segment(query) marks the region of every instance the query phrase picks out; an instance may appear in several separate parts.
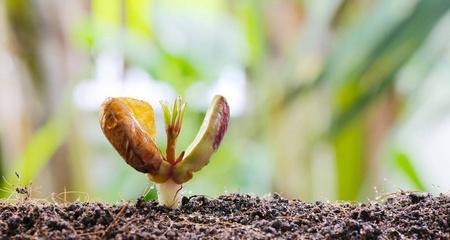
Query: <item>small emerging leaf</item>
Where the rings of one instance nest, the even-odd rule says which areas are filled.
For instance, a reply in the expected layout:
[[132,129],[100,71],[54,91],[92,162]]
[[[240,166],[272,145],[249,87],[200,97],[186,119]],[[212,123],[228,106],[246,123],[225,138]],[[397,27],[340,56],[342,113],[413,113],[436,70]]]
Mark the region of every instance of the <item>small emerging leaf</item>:
[[175,100],[173,104],[172,114],[171,125],[174,126],[178,115],[179,111],[178,111],[180,103],[179,105],[179,103],[181,100],[182,99],[178,96]]
[[219,146],[227,129],[229,121],[229,107],[224,96],[215,96],[202,124],[198,134],[191,145],[187,149],[183,159],[175,167],[174,172],[172,177],[176,183],[181,184],[191,179],[193,172],[197,172],[209,163],[209,159]]
[[152,200],[158,200],[157,191],[155,187],[153,185],[144,195],[144,201],[147,202],[148,202]]
[[103,102],[100,112],[100,125],[106,137],[127,163],[140,172],[154,174],[158,173],[163,157],[160,151],[154,143],[156,133],[154,121],[154,115],[152,107],[146,102],[130,98],[108,98]]
[[163,101],[160,101],[161,106],[163,111],[164,116],[164,120],[165,124],[166,127],[170,125],[171,119],[171,114],[170,109],[167,102]]
[[182,102],[180,102],[180,105],[178,111],[179,109],[179,113],[176,120],[175,127],[179,131],[181,128],[182,122],[183,120],[186,107],[186,103]]

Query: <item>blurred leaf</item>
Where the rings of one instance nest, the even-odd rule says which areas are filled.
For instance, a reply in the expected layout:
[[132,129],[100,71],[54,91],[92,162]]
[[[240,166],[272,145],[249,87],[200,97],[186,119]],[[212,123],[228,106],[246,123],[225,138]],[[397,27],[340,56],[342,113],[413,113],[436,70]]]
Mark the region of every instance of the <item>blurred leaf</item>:
[[257,0],[247,0],[239,2],[238,16],[244,29],[247,42],[247,46],[249,50],[248,57],[249,55],[248,64],[254,68],[259,66],[261,62],[265,57],[267,47],[264,26],[263,22],[264,22],[262,5],[261,1]]
[[17,163],[13,170],[18,170],[23,184],[28,184],[32,180],[38,176],[38,175],[57,150],[63,143],[67,134],[68,126],[67,122],[62,120],[61,118],[52,118],[45,125],[36,131],[26,146],[20,159],[15,163]]
[[[360,23],[356,25],[347,31],[344,31],[338,39],[327,61],[321,77],[330,84],[332,88],[338,88],[350,82],[360,81],[362,76],[373,64],[377,60],[373,53],[388,47],[386,44],[386,39],[391,39],[401,27],[402,23],[407,23],[413,14],[402,8],[409,8],[414,7],[414,3],[410,1],[379,1],[372,13]],[[385,54],[385,52],[379,51],[378,56]]]
[[121,1],[99,0],[93,0],[92,3],[92,11],[96,21],[100,21],[100,22],[109,24],[117,26],[119,26],[119,25],[121,21]]
[[[346,125],[345,128],[332,138],[335,155],[337,175],[337,197],[341,200],[356,200],[360,191],[361,186],[364,181],[364,162],[365,158],[364,153],[365,146],[364,145],[364,129],[365,125],[362,118],[351,119],[351,124]],[[358,98],[360,92],[356,84],[350,84],[343,88],[335,96],[334,107],[337,112],[346,107]]]
[[30,138],[24,149],[20,158],[15,161],[15,164],[8,174],[10,180],[16,177],[12,177],[14,172],[19,172],[21,184],[28,184],[37,177],[56,152],[64,143],[68,133],[72,115],[72,105],[70,105],[70,95],[65,94],[66,98],[61,101],[57,111],[43,126],[36,130]]
[[352,119],[368,107],[368,105],[388,88],[395,78],[396,74],[422,44],[439,19],[449,9],[450,5],[448,1],[421,1],[415,8],[413,12],[382,39],[371,52],[365,64],[361,65],[355,65],[353,70],[349,71],[346,79],[335,79],[336,81],[349,83],[357,81],[363,90],[363,94],[346,109],[337,115],[331,125],[330,133],[335,134]]
[[73,41],[73,44],[85,50],[89,50],[93,48],[95,43],[95,30],[94,25],[91,21],[85,20],[86,21],[82,21],[75,25],[71,33],[71,37],[70,40]]
[[160,58],[154,65],[149,68],[149,72],[154,78],[159,80],[163,80],[170,83],[178,92],[182,92],[195,81],[201,80],[202,77],[200,72],[194,62],[190,59],[184,56],[172,54],[161,47],[158,47]]
[[382,81],[379,86],[373,88],[368,91],[361,96],[345,111],[336,117],[334,119],[330,126],[329,133],[330,136],[334,136],[343,130],[344,127],[348,125],[351,121],[357,117],[359,113],[360,113],[366,109],[368,105],[382,93],[392,85],[394,78],[390,77],[392,78],[387,78]]
[[9,29],[11,31],[13,39],[10,40],[14,43],[14,48],[17,52],[19,57],[27,69],[29,76],[32,81],[33,87],[37,90],[38,96],[42,97],[46,93],[45,84],[45,78],[40,53],[40,41],[43,41],[40,37],[38,19],[32,7],[30,7],[32,1],[26,0],[9,0],[4,1],[7,18],[6,20],[9,24]]
[[220,13],[223,8],[225,8],[226,1],[221,0],[217,1],[203,0],[190,1],[182,0],[156,0],[155,3],[156,5],[157,3],[159,8],[172,8],[186,12],[203,13],[201,14],[208,13],[216,14]]
[[[288,103],[304,92],[328,81],[332,88],[337,89],[350,82],[355,82],[363,81],[362,86],[368,91],[387,83],[382,80],[394,76],[422,44],[434,26],[450,7],[450,1],[443,0],[429,1],[423,0],[416,3],[409,1],[380,1],[373,13],[366,18],[364,22],[344,34],[337,43],[327,62],[323,71],[313,83],[306,86],[301,85],[291,90],[284,101]],[[409,12],[410,4],[414,8]],[[351,111],[356,112],[353,106]],[[367,104],[360,104],[362,107]]]
[[[391,28],[371,22],[374,18],[386,22],[382,17],[386,12],[384,7],[377,8],[374,16],[368,18],[366,22],[362,24],[366,31],[372,31],[369,35],[374,37],[370,39],[364,39],[364,34],[352,32],[341,43],[336,46],[336,51],[331,55],[322,75],[318,81],[330,81],[329,85],[335,93],[333,99],[334,116],[329,131],[332,137],[336,156],[338,195],[339,199],[354,200],[356,199],[365,180],[364,167],[366,163],[364,140],[364,130],[363,119],[356,117],[362,112],[378,97],[387,90],[394,80],[397,73],[423,43],[435,24],[445,13],[449,7],[448,1],[421,1],[416,4],[411,12],[400,21],[390,20],[394,23]],[[391,4],[383,1],[382,5]],[[354,44],[355,49],[348,48]]]
[[126,15],[127,27],[136,33],[141,34],[148,37],[152,37],[151,20],[150,16],[151,10],[151,0],[126,0],[126,11],[127,11]]
[[394,155],[394,159],[396,167],[402,172],[403,172],[408,179],[412,183],[413,183],[415,187],[421,191],[426,191],[426,189],[417,172],[410,158],[406,153],[402,152],[395,152]]
[[153,200],[158,200],[157,191],[154,185],[152,185],[149,189],[144,195],[144,201],[147,202]]
[[[409,1],[392,1],[387,0],[383,1],[378,1],[374,9],[363,21],[356,24],[346,31],[338,32],[338,37],[332,51],[327,57],[324,69],[313,82],[300,85],[292,89],[289,89],[284,101],[286,105],[292,102],[298,97],[321,86],[329,86],[333,89],[338,89],[343,86],[347,82],[356,79],[355,74],[357,70],[368,64],[370,53],[388,33],[398,25],[402,17],[413,2]],[[348,1],[341,3],[341,6],[348,4]],[[339,10],[335,14],[344,14]],[[338,18],[346,18],[342,15]]]

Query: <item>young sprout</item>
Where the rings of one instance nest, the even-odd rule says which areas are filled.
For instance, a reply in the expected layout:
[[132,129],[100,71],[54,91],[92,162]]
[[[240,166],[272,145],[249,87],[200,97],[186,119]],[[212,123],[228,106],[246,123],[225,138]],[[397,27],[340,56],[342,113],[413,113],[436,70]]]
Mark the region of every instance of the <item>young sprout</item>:
[[172,208],[178,208],[181,204],[181,194],[182,184],[188,181],[193,177],[193,173],[198,171],[207,165],[212,155],[218,148],[227,129],[229,121],[229,107],[224,96],[215,96],[207,112],[200,129],[197,135],[189,147],[177,155],[176,142],[181,130],[186,104],[181,97],[177,97],[171,108],[167,102],[161,101],[167,138],[166,154],[162,154],[160,150],[155,143],[156,132],[154,120],[154,113],[151,105],[143,101],[130,98],[107,98],[101,106],[100,115],[100,124],[103,132],[109,141],[126,162],[138,171],[146,174],[150,180],[156,183],[159,203]]

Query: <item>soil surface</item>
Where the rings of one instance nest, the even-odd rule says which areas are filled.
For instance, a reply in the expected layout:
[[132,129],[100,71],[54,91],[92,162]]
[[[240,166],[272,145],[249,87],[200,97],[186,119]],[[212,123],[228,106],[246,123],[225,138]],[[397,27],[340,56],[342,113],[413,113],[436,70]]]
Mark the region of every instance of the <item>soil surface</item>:
[[78,202],[66,204],[39,203],[28,200],[15,203],[0,203],[0,239],[35,239],[39,238],[66,239],[97,239],[101,238],[130,239],[450,239],[450,196],[442,194],[438,196],[419,193],[399,193],[386,197],[383,201],[359,204],[314,202],[308,203],[297,200],[287,200],[275,194],[264,198],[235,194],[221,196],[215,199],[209,199],[203,196],[183,198],[183,206],[176,211],[160,206],[154,201],[146,203],[141,199],[134,203],[121,203],[114,206],[100,203],[84,203]]

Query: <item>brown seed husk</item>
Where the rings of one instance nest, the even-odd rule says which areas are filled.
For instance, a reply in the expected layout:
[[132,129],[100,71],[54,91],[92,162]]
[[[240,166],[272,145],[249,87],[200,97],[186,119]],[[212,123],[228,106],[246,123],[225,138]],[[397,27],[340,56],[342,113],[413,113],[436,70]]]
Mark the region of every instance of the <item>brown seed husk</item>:
[[138,171],[145,173],[156,174],[163,160],[163,156],[155,144],[154,139],[156,134],[154,125],[153,110],[151,106],[146,102],[130,98],[108,98],[103,102],[100,112],[100,124],[103,132],[109,141],[127,163]]

